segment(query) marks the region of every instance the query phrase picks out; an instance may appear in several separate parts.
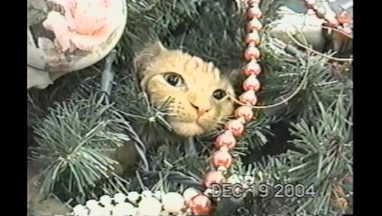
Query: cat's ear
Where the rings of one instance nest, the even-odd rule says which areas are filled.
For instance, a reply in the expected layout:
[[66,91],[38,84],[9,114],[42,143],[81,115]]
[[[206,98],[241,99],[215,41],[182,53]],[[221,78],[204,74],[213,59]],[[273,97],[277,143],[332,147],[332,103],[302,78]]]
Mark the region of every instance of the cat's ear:
[[159,41],[159,40],[151,44],[144,49],[144,53],[145,52],[149,53],[154,56],[160,55],[163,52],[167,50],[164,45],[163,45],[161,41]]
[[138,53],[134,59],[134,66],[137,72],[139,73],[145,70],[148,65],[152,59],[159,55],[163,52],[167,50],[160,41],[156,41],[156,42],[148,46],[140,52]]

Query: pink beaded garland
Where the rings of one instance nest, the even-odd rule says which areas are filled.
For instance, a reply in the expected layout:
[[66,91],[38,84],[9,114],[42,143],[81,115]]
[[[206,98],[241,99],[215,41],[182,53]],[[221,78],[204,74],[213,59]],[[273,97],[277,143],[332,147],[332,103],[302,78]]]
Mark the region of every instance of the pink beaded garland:
[[[213,183],[225,183],[226,179],[223,173],[232,165],[233,158],[229,152],[232,149],[236,146],[236,137],[241,136],[244,132],[244,124],[252,120],[254,115],[251,107],[257,103],[257,98],[255,92],[259,90],[261,86],[257,77],[262,71],[258,61],[260,57],[260,52],[257,47],[260,43],[260,38],[258,31],[263,27],[261,23],[258,19],[263,15],[259,7],[260,0],[249,0],[245,3],[250,6],[246,15],[249,21],[245,29],[249,32],[245,39],[247,47],[244,53],[244,58],[247,62],[247,64],[243,69],[242,73],[247,76],[247,77],[242,86],[245,92],[239,96],[240,103],[246,104],[235,109],[235,118],[227,123],[225,127],[225,131],[216,138],[214,145],[218,150],[213,153],[210,163],[218,171],[211,171],[207,173],[203,183],[209,189]],[[193,214],[197,215],[204,214],[206,215],[210,213],[212,209],[212,205],[210,200],[207,196],[200,194],[191,199],[189,206]]]

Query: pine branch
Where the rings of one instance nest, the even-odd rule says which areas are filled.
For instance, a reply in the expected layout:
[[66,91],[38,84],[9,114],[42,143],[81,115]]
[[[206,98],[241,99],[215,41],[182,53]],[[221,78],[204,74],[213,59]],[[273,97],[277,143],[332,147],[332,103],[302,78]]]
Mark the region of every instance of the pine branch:
[[[131,124],[143,143],[147,148],[151,148],[156,143],[161,143],[173,140],[177,140],[177,137],[171,133],[172,128],[165,118],[168,116],[166,104],[160,107],[155,107],[150,103],[147,95],[140,90],[138,83],[134,76],[130,76],[130,77],[115,84],[115,87],[111,96],[111,101],[116,104],[114,105],[113,110],[118,113],[127,121]],[[159,137],[155,134],[163,134]]]
[[42,120],[35,129],[36,139],[38,146],[33,148],[34,160],[42,169],[42,182],[41,192],[47,194],[55,190],[58,183],[63,183],[68,190],[74,194],[78,193],[84,196],[87,194],[86,188],[93,187],[101,180],[109,177],[115,163],[110,156],[114,149],[122,145],[131,139],[123,133],[123,131],[107,113],[112,105],[104,105],[97,99],[97,95],[93,95],[90,99],[74,100],[58,104],[56,108],[51,110],[48,116]]
[[117,47],[120,64],[124,64],[132,60],[135,52],[141,50],[145,44],[151,41],[159,39],[163,41],[170,36],[170,34],[180,26],[185,25],[185,21],[190,21],[197,18],[197,7],[201,0],[184,1],[174,0],[176,1],[158,0],[142,0],[138,1],[129,1],[127,4],[127,14],[128,14],[125,34],[122,38]]
[[338,76],[334,71],[334,65],[325,58],[320,56],[308,55],[290,45],[285,44],[273,38],[265,32],[266,39],[261,46],[263,53],[262,63],[264,76],[260,78],[262,84],[267,87],[260,92],[259,97],[263,105],[271,105],[277,103],[295,93],[296,87],[300,85],[304,80],[304,73],[308,73],[303,88],[293,97],[288,101],[281,105],[270,109],[268,108],[263,109],[266,115],[278,115],[279,117],[282,112],[284,117],[288,118],[292,117],[298,119],[307,117],[308,116],[301,116],[312,112],[304,112],[307,110],[317,109],[317,104],[312,94],[318,94],[326,107],[335,99],[339,92],[345,90],[349,92],[352,90],[352,83],[347,79]]
[[[271,185],[279,184],[286,185],[300,185],[305,188],[306,195],[302,197],[294,196],[290,198],[283,196],[279,198],[275,198],[276,189],[270,187],[263,191],[263,197],[259,194],[253,194],[244,199],[244,204],[236,210],[236,214],[247,212],[252,212],[252,214],[284,214],[288,212],[291,214],[297,214],[304,213],[310,215],[331,215],[337,212],[347,213],[351,211],[352,195],[352,186],[347,179],[353,174],[351,166],[352,155],[351,119],[352,107],[351,98],[346,94],[339,94],[337,100],[333,101],[330,106],[324,107],[322,102],[320,102],[319,97],[315,97],[320,108],[313,113],[311,119],[302,119],[293,125],[292,133],[293,137],[291,141],[295,146],[295,150],[291,150],[278,156],[263,158],[262,161],[254,163],[254,166],[242,164],[239,160],[234,167],[233,174],[246,175],[250,174],[255,177],[255,185],[260,185],[264,184]],[[295,191],[283,190],[282,193],[298,193]],[[337,203],[348,203],[343,207]],[[264,192],[269,195],[264,197]]]
[[[333,200],[333,188],[339,180],[352,173],[352,169],[349,163],[351,163],[352,139],[350,131],[352,126],[348,119],[351,112],[352,106],[347,95],[339,94],[337,100],[332,102],[330,106],[324,107],[322,102],[316,96],[319,106],[319,111],[317,111],[314,119],[302,119],[297,123],[293,125],[292,135],[296,138],[291,142],[300,150],[294,151],[289,151],[286,156],[290,161],[290,166],[285,176],[289,176],[285,183],[302,184],[306,186],[314,184],[315,196],[304,199],[291,198],[290,202],[296,203],[294,206],[296,212],[307,211],[313,214],[328,214],[332,212],[339,212],[332,204]],[[347,209],[339,209],[343,211]]]
[[177,48],[181,48],[185,51],[198,56],[205,60],[214,62],[218,67],[224,71],[231,72],[232,69],[237,69],[243,64],[241,61],[241,55],[243,47],[242,42],[243,32],[241,24],[243,23],[242,17],[237,13],[233,13],[228,9],[221,6],[216,6],[206,3],[200,11],[200,15],[194,22],[193,26],[174,38],[170,38],[169,43],[171,47]]

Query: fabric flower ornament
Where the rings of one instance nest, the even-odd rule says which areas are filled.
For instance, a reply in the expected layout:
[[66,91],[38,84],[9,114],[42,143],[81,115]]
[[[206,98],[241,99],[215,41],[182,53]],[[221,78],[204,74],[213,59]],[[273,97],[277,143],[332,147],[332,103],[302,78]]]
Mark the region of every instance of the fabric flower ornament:
[[54,33],[55,37],[55,45],[63,52],[68,51],[73,51],[76,49],[87,51],[94,51],[111,36],[121,22],[120,17],[116,16],[116,12],[120,10],[123,6],[120,0],[48,0],[63,7],[65,11],[64,15],[56,11],[49,12],[47,19],[43,22],[43,26]]

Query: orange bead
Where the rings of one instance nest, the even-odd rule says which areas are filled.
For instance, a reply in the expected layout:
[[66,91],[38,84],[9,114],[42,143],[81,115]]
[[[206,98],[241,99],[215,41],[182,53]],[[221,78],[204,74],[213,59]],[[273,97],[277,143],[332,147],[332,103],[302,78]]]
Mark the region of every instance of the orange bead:
[[232,120],[228,122],[226,126],[226,130],[230,130],[235,137],[241,136],[244,130],[244,127],[243,122],[238,119],[234,119],[236,120]]
[[221,166],[226,167],[224,168],[229,168],[232,164],[232,156],[226,151],[224,150],[220,150],[213,153],[212,158],[211,162],[214,167],[217,168]]
[[212,204],[209,198],[201,193],[193,198],[192,199],[190,203],[190,208],[193,215],[209,215],[212,210]]
[[260,9],[257,5],[254,5],[252,6],[248,9],[247,14],[248,19],[252,19],[256,18],[258,19],[262,17],[262,13]]
[[261,71],[261,67],[260,66],[257,62],[256,60],[251,60],[246,66],[244,70],[243,69],[244,74],[248,76],[253,74],[257,76],[260,75]]
[[260,39],[259,35],[257,31],[256,31],[249,33],[246,37],[245,41],[248,45],[249,44],[259,45],[260,41]]
[[250,31],[261,30],[263,26],[262,26],[261,22],[257,19],[252,19],[252,20],[248,22],[247,26],[246,30],[247,28],[247,31],[252,32]]
[[243,117],[247,123],[248,122],[251,121],[254,115],[254,114],[251,107],[249,106],[240,106],[242,107],[238,107],[235,112],[235,117],[240,118],[238,117]]
[[239,96],[239,98],[240,102],[241,102],[247,105],[255,105],[257,102],[257,98],[255,94],[255,91],[254,90],[250,90],[243,93],[243,94]]
[[258,48],[254,46],[249,46],[245,51],[244,56],[245,60],[249,61],[251,60],[255,60],[259,59],[260,55],[260,52]]
[[230,149],[234,148],[236,144],[236,140],[231,131],[225,131],[224,133],[219,135],[216,140],[215,143],[215,147],[219,148],[226,147],[229,149]]
[[244,81],[243,85],[243,89],[246,91],[251,90],[258,91],[260,88],[260,83],[256,76],[257,75],[251,75]]

